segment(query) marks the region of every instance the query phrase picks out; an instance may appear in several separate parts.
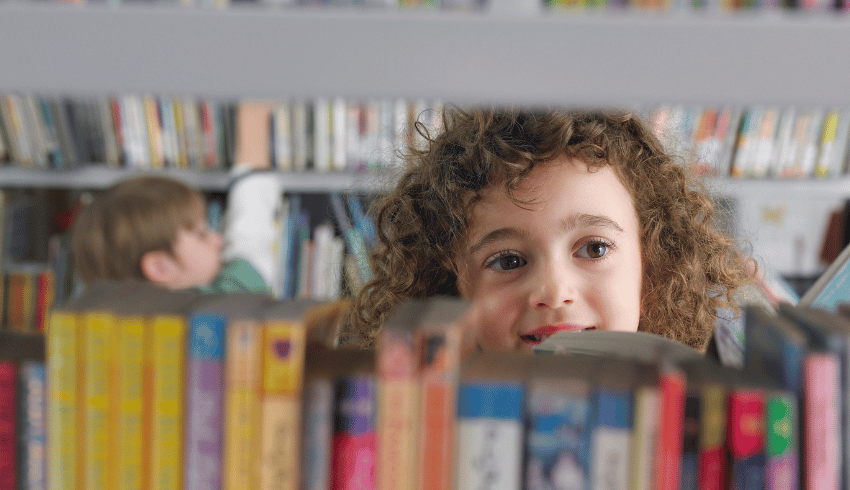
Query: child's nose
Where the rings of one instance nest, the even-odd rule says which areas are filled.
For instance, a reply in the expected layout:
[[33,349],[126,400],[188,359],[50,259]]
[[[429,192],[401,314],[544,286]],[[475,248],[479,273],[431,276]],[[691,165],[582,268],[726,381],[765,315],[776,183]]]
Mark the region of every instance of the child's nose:
[[577,277],[575,273],[564,264],[552,263],[540,268],[539,272],[534,279],[535,283],[532,287],[532,293],[529,298],[532,308],[556,308],[575,301]]

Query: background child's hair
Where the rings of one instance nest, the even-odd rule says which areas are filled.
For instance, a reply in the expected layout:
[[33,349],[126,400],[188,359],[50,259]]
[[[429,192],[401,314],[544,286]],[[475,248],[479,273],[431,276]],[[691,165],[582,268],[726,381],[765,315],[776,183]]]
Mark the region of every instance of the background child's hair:
[[363,287],[355,300],[351,321],[353,330],[370,345],[387,312],[404,299],[444,294],[458,295],[454,257],[465,236],[470,208],[480,199],[482,191],[492,185],[500,185],[511,199],[522,205],[512,194],[522,179],[537,166],[564,154],[596,168],[610,165],[633,198],[639,220],[644,273],[639,330],[661,334],[702,350],[712,333],[717,307],[733,307],[733,292],[752,277],[745,268],[744,256],[733,240],[719,231],[713,220],[713,206],[701,184],[690,180],[681,166],[669,156],[651,130],[632,113],[555,110],[516,110],[505,108],[450,109],[443,114],[443,131],[431,136],[423,125],[417,123],[417,131],[427,140],[423,148],[408,148],[407,168],[394,189],[376,203],[379,245],[371,256],[375,278]]
[[140,266],[143,255],[150,251],[160,250],[172,252],[180,228],[190,229],[199,218],[204,216],[204,198],[199,191],[178,180],[157,176],[145,176],[127,179],[114,185],[82,211],[75,221],[72,232],[71,246],[76,270],[86,283],[101,279],[145,279]]

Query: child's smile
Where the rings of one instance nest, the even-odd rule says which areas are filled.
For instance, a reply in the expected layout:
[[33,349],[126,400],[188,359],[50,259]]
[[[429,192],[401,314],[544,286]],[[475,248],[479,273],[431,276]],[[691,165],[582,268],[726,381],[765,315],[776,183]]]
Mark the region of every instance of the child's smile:
[[500,186],[486,190],[471,212],[467,240],[458,255],[458,287],[462,296],[471,300],[480,321],[478,344],[485,349],[530,349],[556,332],[591,329],[637,331],[640,315],[642,272],[639,224],[631,197],[610,166],[591,172],[584,163],[562,157],[536,168],[525,179],[515,194],[518,199],[531,202],[520,207],[510,200]]

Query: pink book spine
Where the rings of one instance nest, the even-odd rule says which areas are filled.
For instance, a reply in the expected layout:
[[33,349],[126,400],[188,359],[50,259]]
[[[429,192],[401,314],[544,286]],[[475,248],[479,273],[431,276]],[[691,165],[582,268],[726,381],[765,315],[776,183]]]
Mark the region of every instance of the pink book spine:
[[804,411],[802,419],[805,425],[803,453],[806,459],[804,464],[805,480],[805,489],[810,490],[839,489],[839,473],[841,466],[840,442],[839,385],[839,368],[837,358],[831,354],[811,354],[804,365]]

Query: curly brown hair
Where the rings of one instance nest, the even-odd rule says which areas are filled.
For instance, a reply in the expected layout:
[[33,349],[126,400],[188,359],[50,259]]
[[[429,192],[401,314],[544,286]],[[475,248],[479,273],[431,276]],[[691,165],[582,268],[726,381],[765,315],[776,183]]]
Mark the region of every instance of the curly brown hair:
[[405,155],[408,166],[395,187],[375,203],[379,244],[371,255],[374,276],[356,296],[350,320],[353,335],[359,335],[366,345],[372,345],[386,314],[403,300],[438,295],[458,295],[457,272],[454,260],[458,245],[463,244],[470,209],[488,187],[500,184],[511,199],[520,204],[513,194],[524,177],[537,166],[563,155],[585,162],[591,169],[610,165],[632,197],[639,218],[644,276],[642,287],[642,314],[638,329],[663,335],[703,351],[712,333],[717,307],[736,309],[734,291],[753,277],[735,240],[723,234],[715,224],[713,204],[701,183],[687,174],[682,165],[666,152],[652,131],[634,113],[613,111],[574,111],[562,109],[465,108],[448,107],[443,115],[443,130],[433,136],[418,122],[416,128],[426,143],[420,148],[412,144]]

